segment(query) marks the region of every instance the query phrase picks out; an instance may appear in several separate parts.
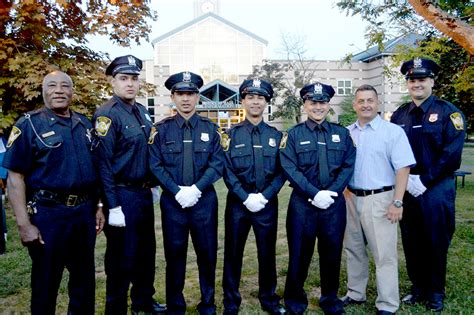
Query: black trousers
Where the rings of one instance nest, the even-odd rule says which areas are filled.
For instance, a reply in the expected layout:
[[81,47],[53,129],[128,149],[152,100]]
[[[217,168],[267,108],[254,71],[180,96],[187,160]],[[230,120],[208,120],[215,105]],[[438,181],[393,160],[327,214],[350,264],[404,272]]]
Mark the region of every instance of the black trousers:
[[139,310],[150,310],[153,302],[154,288],[156,243],[154,225],[154,211],[151,190],[146,188],[117,187],[119,202],[125,217],[126,227],[114,227],[107,225],[104,230],[107,240],[107,245],[105,257],[105,271],[107,276],[106,285],[106,299],[105,314],[116,315],[127,314],[127,303],[129,286],[132,284],[130,296],[133,308]]
[[427,299],[436,300],[443,299],[445,292],[447,256],[448,250],[455,228],[455,184],[453,178],[446,178],[426,190],[424,194],[416,198],[405,192],[404,201],[404,215],[400,223],[402,239],[408,275],[412,284],[412,292],[423,295]]
[[308,202],[308,198],[293,191],[290,199],[286,223],[289,249],[289,264],[284,296],[286,308],[295,313],[302,313],[307,309],[308,301],[304,287],[314,250],[316,238],[318,239],[318,248],[320,272],[321,289],[320,306],[324,312],[335,312],[343,309],[342,303],[337,296],[339,285],[340,266],[343,244],[343,239],[346,223],[346,208],[344,198],[341,194],[327,210],[317,208]]
[[95,273],[94,250],[96,237],[95,226],[95,202],[89,201],[75,207],[68,207],[64,205],[36,203],[37,213],[30,216],[31,223],[38,228],[44,241],[44,246],[38,243],[27,247],[32,260],[31,283],[32,294],[31,301],[31,311],[33,315],[55,315],[56,300],[64,269],[65,267],[69,272],[68,293],[69,297],[68,314],[94,314],[95,306]]
[[163,191],[160,201],[164,247],[166,262],[166,301],[168,314],[184,314],[186,310],[186,304],[183,294],[185,280],[188,239],[190,234],[197,258],[201,296],[201,301],[198,306],[199,314],[215,314],[216,310],[215,301],[215,275],[217,255],[217,198],[214,187],[202,191],[202,195],[197,204],[189,208],[182,209],[171,193]]
[[224,295],[224,306],[227,311],[237,311],[241,303],[241,296],[239,292],[239,288],[241,277],[242,263],[245,246],[250,229],[253,228],[257,245],[258,260],[259,268],[259,292],[258,297],[263,308],[270,309],[277,307],[280,299],[275,293],[277,280],[276,271],[275,252],[277,232],[278,210],[278,200],[276,196],[269,201],[264,209],[256,213],[252,213],[245,207],[240,199],[233,193],[227,194],[227,200],[225,216],[225,240],[224,263],[223,285]]

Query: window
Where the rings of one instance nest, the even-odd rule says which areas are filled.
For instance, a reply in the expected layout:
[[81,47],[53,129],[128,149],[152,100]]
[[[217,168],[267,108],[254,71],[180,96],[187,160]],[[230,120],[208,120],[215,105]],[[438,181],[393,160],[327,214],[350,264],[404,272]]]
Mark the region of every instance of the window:
[[401,82],[400,80],[399,91],[401,93],[408,93],[408,89],[407,85],[406,80],[402,80]]
[[155,113],[154,100],[155,102],[154,98],[148,98],[147,102],[148,104],[148,112],[149,112],[153,122],[155,121]]
[[271,109],[273,109],[271,104],[269,104],[268,107],[268,121],[270,121],[274,120],[274,118],[272,114],[273,110]]
[[352,81],[350,80],[338,80],[337,83],[337,95],[351,95],[352,93]]

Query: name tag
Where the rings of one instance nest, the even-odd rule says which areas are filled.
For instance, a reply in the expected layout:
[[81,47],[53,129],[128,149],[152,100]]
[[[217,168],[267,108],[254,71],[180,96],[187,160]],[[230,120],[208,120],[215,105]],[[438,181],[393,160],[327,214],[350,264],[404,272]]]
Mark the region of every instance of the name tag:
[[55,133],[54,131],[50,131],[48,132],[47,132],[41,135],[42,138],[46,138],[51,136],[56,134]]
[[245,147],[245,144],[240,144],[233,146],[236,148],[240,148]]
[[311,143],[311,141],[304,141],[300,142],[300,145],[306,145]]

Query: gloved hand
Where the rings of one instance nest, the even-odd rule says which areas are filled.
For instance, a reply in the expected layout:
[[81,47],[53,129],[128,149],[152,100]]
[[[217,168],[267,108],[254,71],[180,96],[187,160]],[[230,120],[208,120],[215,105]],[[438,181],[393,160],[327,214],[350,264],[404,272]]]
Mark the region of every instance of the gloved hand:
[[243,203],[247,208],[250,211],[255,213],[263,209],[268,201],[264,198],[262,194],[260,192],[259,194],[251,193],[248,197]]
[[415,197],[417,197],[421,195],[425,192],[427,188],[425,187],[421,181],[420,176],[421,175],[412,175],[410,174],[408,179],[407,190],[409,193]]
[[190,186],[178,186],[180,187],[180,191],[175,195],[175,198],[179,204],[180,204],[183,209],[185,208],[194,206],[198,201],[202,194],[200,190],[195,186],[197,185],[194,185]]
[[126,226],[124,213],[122,211],[121,205],[117,207],[109,209],[108,223],[110,226],[119,227],[124,227]]
[[334,199],[331,197],[337,197],[339,193],[327,190],[320,190],[315,196],[312,201],[311,203],[315,206],[322,209],[328,209],[330,205],[334,203]]

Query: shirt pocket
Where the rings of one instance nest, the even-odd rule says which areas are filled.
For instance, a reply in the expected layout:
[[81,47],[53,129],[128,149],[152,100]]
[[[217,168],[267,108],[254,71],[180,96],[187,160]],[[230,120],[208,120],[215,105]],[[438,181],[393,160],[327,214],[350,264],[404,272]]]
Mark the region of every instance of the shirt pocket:
[[203,166],[207,165],[208,161],[210,158],[210,141],[201,141],[199,140],[195,143],[194,148],[194,164],[195,162],[198,168],[202,168]]
[[140,127],[136,125],[126,125],[122,131],[125,146],[129,148],[131,148],[142,141],[144,140],[139,136],[144,134],[142,132],[141,127]]
[[235,148],[235,145],[234,147],[230,149],[230,154],[232,162],[232,164],[235,169],[242,170],[249,168],[252,164],[253,160],[252,149],[250,146],[246,146]]
[[310,166],[316,163],[317,151],[316,142],[314,141],[302,141],[298,143],[297,143],[295,148],[297,156],[298,161],[298,165],[303,166]]
[[440,149],[442,145],[443,137],[443,128],[441,123],[433,124],[435,123],[425,123],[423,126],[422,132],[423,134],[423,138],[427,140],[431,148]]
[[337,167],[341,165],[345,152],[346,150],[347,152],[347,147],[345,143],[340,142],[338,143],[330,142],[328,143],[327,144],[327,150],[328,160],[329,164],[330,164]]
[[168,141],[161,145],[161,150],[163,157],[164,162],[166,166],[177,166],[178,162],[178,158],[181,154],[182,150],[182,144],[175,141]]
[[266,172],[271,174],[274,173],[274,170],[276,166],[276,160],[278,153],[278,148],[276,147],[263,147],[264,166],[266,171]]
[[64,140],[62,136],[58,134],[55,134],[55,135],[44,138],[39,139],[37,138],[36,140],[39,150],[49,150],[59,148],[63,144]]

